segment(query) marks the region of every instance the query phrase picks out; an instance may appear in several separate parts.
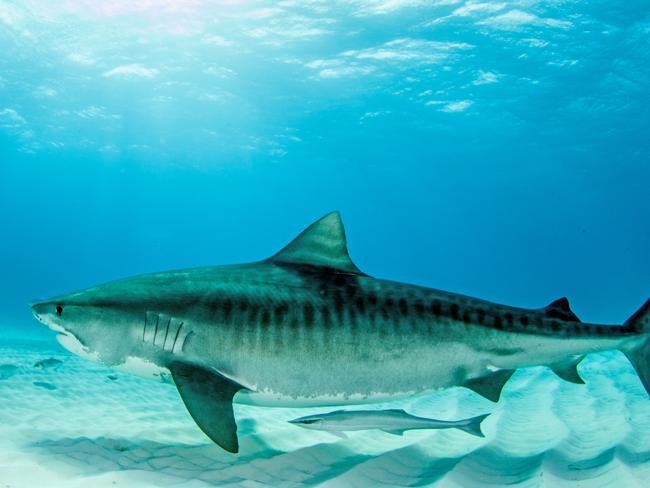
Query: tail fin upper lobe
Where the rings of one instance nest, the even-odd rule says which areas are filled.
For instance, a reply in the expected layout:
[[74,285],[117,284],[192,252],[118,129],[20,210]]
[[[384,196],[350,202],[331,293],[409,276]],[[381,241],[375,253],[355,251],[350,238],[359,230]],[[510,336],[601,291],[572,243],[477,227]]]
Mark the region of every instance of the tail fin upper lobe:
[[641,336],[639,342],[633,347],[623,351],[636,370],[639,377],[648,394],[650,394],[650,299],[649,299],[623,324]]

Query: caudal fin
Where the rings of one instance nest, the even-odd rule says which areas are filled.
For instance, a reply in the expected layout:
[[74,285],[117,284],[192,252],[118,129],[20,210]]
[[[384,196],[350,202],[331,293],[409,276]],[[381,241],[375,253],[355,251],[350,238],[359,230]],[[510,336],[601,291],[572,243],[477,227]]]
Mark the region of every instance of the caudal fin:
[[650,299],[648,299],[639,310],[638,310],[625,322],[624,326],[640,335],[639,341],[632,347],[623,351],[635,369],[647,393],[650,394]]
[[475,436],[481,437],[485,437],[485,436],[480,427],[483,420],[491,414],[486,414],[475,417],[466,420],[464,425],[459,425],[457,428]]

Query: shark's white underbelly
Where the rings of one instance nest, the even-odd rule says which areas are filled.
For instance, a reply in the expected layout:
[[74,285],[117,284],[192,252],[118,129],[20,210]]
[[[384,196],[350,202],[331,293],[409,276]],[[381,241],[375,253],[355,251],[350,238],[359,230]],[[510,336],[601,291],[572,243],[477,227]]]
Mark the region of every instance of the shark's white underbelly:
[[275,407],[302,407],[321,406],[350,405],[374,403],[382,402],[407,398],[423,393],[422,391],[407,391],[391,393],[379,392],[372,392],[365,394],[354,394],[350,395],[340,394],[325,394],[306,397],[294,397],[267,389],[260,391],[241,391],[235,396],[234,401],[236,403],[251,405]]
[[376,352],[378,356],[312,357],[302,362],[299,356],[270,359],[261,357],[244,360],[234,363],[226,375],[248,388],[237,393],[234,402],[246,404],[290,407],[373,403],[400,399],[460,384],[463,375],[474,374],[482,367],[475,351],[466,345],[454,342],[426,347],[419,346],[396,355]]

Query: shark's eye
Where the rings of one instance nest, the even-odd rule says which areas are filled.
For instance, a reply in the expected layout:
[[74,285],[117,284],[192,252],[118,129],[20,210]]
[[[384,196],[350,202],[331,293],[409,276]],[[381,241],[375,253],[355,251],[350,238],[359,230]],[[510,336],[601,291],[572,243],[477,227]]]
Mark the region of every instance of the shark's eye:
[[57,305],[56,308],[56,312],[58,316],[61,316],[63,311],[63,307],[61,305]]
[[304,420],[300,423],[307,424],[312,424],[318,421],[318,419],[306,419],[308,420]]

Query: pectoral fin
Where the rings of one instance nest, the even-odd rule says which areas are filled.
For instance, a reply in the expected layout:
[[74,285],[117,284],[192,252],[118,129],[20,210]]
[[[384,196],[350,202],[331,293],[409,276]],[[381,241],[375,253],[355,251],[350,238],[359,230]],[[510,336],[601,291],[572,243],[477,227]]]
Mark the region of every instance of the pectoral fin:
[[232,401],[235,394],[244,387],[214,371],[183,362],[174,362],[169,367],[173,378],[182,399],[192,417],[204,433],[222,448],[232,453],[237,453],[239,449],[237,434],[237,427],[234,416]]
[[504,369],[490,373],[489,375],[469,380],[462,385],[463,386],[472,390],[490,400],[496,403],[499,401],[500,394],[505,384],[516,370]]

